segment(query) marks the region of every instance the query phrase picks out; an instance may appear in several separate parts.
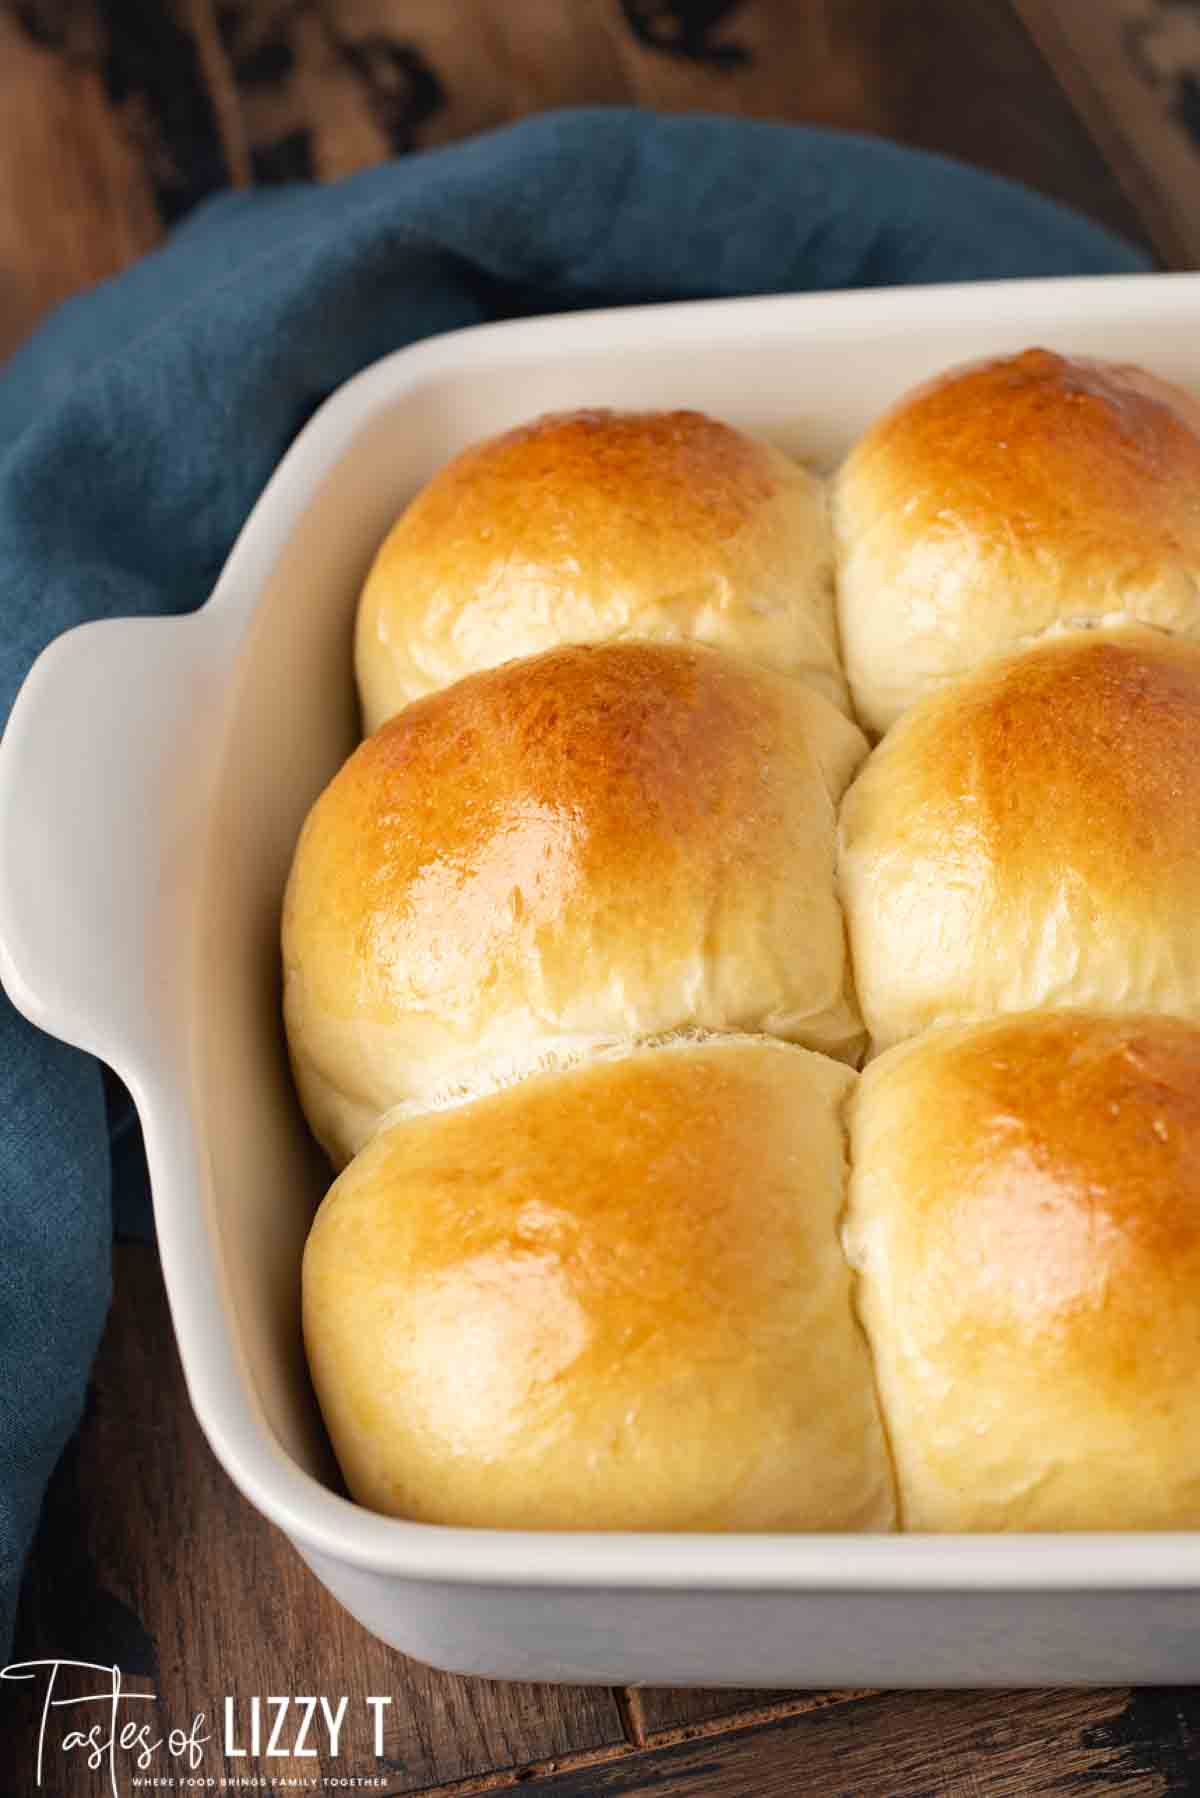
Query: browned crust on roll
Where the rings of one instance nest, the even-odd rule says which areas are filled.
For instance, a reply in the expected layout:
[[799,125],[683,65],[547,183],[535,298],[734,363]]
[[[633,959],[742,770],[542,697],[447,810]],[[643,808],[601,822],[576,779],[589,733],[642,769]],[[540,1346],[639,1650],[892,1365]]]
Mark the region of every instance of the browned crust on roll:
[[1050,546],[1055,557],[1114,560],[1130,576],[1185,554],[1200,563],[1200,407],[1190,396],[1136,368],[1061,355],[1038,348],[945,375],[891,411],[873,427],[856,451],[858,460],[886,459],[913,477],[904,530],[910,541],[949,528],[1019,550]]
[[852,1317],[849,1274],[836,1237],[845,1176],[840,1108],[855,1076],[823,1057],[741,1036],[637,1050],[382,1130],[330,1191],[309,1239],[304,1268],[305,1333],[317,1386],[351,1490],[374,1509],[444,1523],[500,1527],[704,1530],[890,1528],[894,1501],[865,1345]]
[[[1134,1398],[1151,1354],[1177,1354],[1186,1369],[1200,1353],[1200,1032],[1184,1022],[1162,1018],[1102,1019],[1065,1012],[1020,1016],[978,1028],[945,1054],[929,1108],[911,1118],[927,1141],[909,1157],[903,1205],[916,1252],[940,1293],[969,1324],[970,1357],[983,1375],[990,1344],[1004,1337],[1012,1348],[1037,1337],[1039,1355],[1078,1360],[1097,1388]],[[1165,1307],[1181,1299],[1190,1321],[1182,1336],[1164,1330]],[[931,1063],[938,1060],[937,1037],[927,1041]]]
[[632,642],[568,647],[475,675],[406,708],[359,747],[314,806],[298,844],[284,907],[285,1009],[296,1071],[310,1122],[340,1160],[356,1149],[384,1111],[461,1082],[474,1089],[582,1038],[628,1039],[689,1027],[757,1030],[854,1056],[862,1027],[849,987],[844,925],[834,888],[837,804],[866,744],[838,710],[796,681],[702,646]]
[[1023,879],[1052,868],[1086,873],[1098,888],[1116,889],[1145,881],[1159,855],[1200,866],[1200,645],[1134,629],[1117,632],[1083,632],[1049,642],[964,680],[940,697],[936,714],[913,713],[911,736],[901,738],[923,764],[923,779],[945,796],[943,827],[953,818],[952,839],[960,845],[974,825],[997,882],[1015,903]]
[[433,477],[407,510],[390,543],[408,555],[440,552],[448,534],[461,535],[464,516],[483,520],[498,540],[524,540],[531,525],[552,554],[556,529],[569,519],[572,554],[587,546],[583,533],[590,512],[602,546],[617,521],[622,536],[640,528],[721,540],[739,530],[776,488],[775,459],[764,444],[697,410],[628,411],[590,408],[548,414],[460,453]]
[[934,1024],[1059,1003],[1200,1018],[1200,645],[1140,628],[1066,634],[964,677],[914,707],[875,750],[845,798],[840,817],[840,876],[857,982],[868,1028],[881,1047]]
[[697,411],[587,410],[549,414],[465,450],[440,469],[401,514],[381,546],[362,589],[356,627],[356,668],[368,731],[417,698],[504,661],[570,644],[619,640],[693,641],[723,648],[766,666],[803,676],[840,706],[846,701],[833,612],[833,552],[823,482],[771,444]]
[[1200,1436],[1195,1415],[1200,1346],[1200,1030],[1171,1018],[1045,1011],[927,1033],[878,1058],[861,1080],[853,1111],[853,1170],[846,1246],[860,1273],[860,1307],[870,1339],[900,1488],[904,1528],[945,1530],[1163,1529],[1200,1527]]

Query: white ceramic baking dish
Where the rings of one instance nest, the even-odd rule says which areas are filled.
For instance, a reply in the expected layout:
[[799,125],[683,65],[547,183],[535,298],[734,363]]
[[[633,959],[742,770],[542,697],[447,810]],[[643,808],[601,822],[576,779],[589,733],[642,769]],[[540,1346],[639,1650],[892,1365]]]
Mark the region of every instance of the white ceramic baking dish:
[[144,1124],[164,1271],[189,1390],[202,1427],[231,1477],[354,1615],[386,1641],[436,1666],[517,1679],[794,1686],[1200,1681],[1200,1535],[930,1538],[536,1534],[450,1529],[380,1518],[340,1497],[306,1375],[299,1328],[298,1269],[307,1226],[328,1176],[308,1141],[290,1089],[279,1022],[277,923],[282,886],[301,818],[355,740],[350,654],[353,602],[373,552],[399,507],[442,460],[471,440],[547,408],[589,403],[706,408],[826,467],[900,390],[951,362],[1035,344],[1134,361],[1200,389],[1200,276],[1145,276],[791,297],[630,309],[477,328],[392,354],[350,382],[323,407],[291,449],[247,522],[209,604],[187,619],[96,623],[68,633],[45,651],[26,682],[0,748],[0,976],[31,1020],[111,1062],[132,1089]]

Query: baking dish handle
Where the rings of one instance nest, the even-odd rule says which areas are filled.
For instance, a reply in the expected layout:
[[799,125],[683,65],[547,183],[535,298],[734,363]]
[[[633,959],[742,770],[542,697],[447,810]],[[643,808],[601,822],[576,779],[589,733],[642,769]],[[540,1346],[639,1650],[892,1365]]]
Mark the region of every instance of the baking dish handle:
[[17,697],[0,745],[0,979],[18,1009],[43,1030],[105,1058],[125,1076],[154,1064],[176,1044],[185,1013],[181,998],[200,843],[215,763],[216,725],[227,661],[224,622],[204,611],[179,618],[120,619],[86,623],[53,640],[34,664]]

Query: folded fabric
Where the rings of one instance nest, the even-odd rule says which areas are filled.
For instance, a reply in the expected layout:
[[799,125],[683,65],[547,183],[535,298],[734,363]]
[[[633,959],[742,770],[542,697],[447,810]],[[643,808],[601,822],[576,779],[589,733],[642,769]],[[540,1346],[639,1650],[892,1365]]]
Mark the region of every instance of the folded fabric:
[[[1112,236],[1029,192],[946,161],[851,135],[730,120],[601,109],[550,115],[372,170],[328,188],[303,186],[223,196],[198,209],[156,255],[57,312],[0,376],[0,719],[38,651],[62,630],[91,617],[188,611],[204,602],[237,531],[288,442],[329,391],[381,354],[430,334],[498,317],[599,305],[723,295],[1142,269],[1146,258]],[[48,1477],[77,1419],[109,1299],[112,1166],[137,1190],[146,1177],[130,1147],[130,1119],[107,1116],[99,1066],[30,1027],[0,997],[0,1649],[8,1651],[20,1574]]]

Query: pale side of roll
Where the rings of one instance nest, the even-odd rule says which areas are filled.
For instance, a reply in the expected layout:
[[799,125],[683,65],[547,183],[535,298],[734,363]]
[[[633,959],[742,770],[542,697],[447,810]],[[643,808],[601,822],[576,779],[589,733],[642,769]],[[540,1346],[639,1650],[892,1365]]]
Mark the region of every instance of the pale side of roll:
[[1200,400],[1138,369],[1038,351],[949,371],[898,402],[857,443],[833,482],[833,513],[838,559],[838,610],[844,661],[858,715],[868,730],[883,733],[910,705],[948,681],[1043,635],[1075,626],[1139,621],[1178,634],[1200,637]]
[[801,683],[704,647],[630,643],[564,649],[474,676],[408,708],[358,748],[313,808],[296,851],[284,907],[285,1018],[297,1082],[312,1128],[338,1164],[350,1158],[393,1106],[432,1103],[449,1088],[476,1092],[540,1067],[560,1065],[599,1043],[695,1028],[766,1032],[853,1060],[863,1042],[835,888],[836,806],[867,745],[846,716]]
[[320,1210],[304,1256],[304,1334],[317,1393],[351,1495],[371,1510],[447,1525],[532,1529],[717,1531],[888,1530],[895,1519],[892,1483],[865,1341],[852,1313],[850,1277],[836,1234],[846,1184],[841,1110],[856,1077],[842,1063],[769,1041],[732,1037],[715,1042],[635,1049],[384,1129],[336,1181]]
[[469,674],[566,644],[611,640],[694,641],[723,648],[780,671],[801,675],[839,705],[846,704],[834,619],[832,547],[824,483],[776,448],[696,411],[619,412],[595,409],[549,415],[465,450],[437,473],[406,509],[379,550],[361,595],[356,630],[356,669],[367,734],[404,706]]
[[1200,1030],[1175,1020],[1042,1012],[931,1032],[891,1050],[867,1067],[851,1109],[852,1176],[846,1234],[897,1475],[902,1528],[919,1531],[1192,1530],[1200,1526]]
[[1200,1022],[1200,644],[1132,629],[1081,633],[1054,640],[968,676],[913,708],[874,750],[845,799],[840,820],[840,880],[862,1013],[877,1050],[933,1025],[1056,1005],[1175,1015]]

